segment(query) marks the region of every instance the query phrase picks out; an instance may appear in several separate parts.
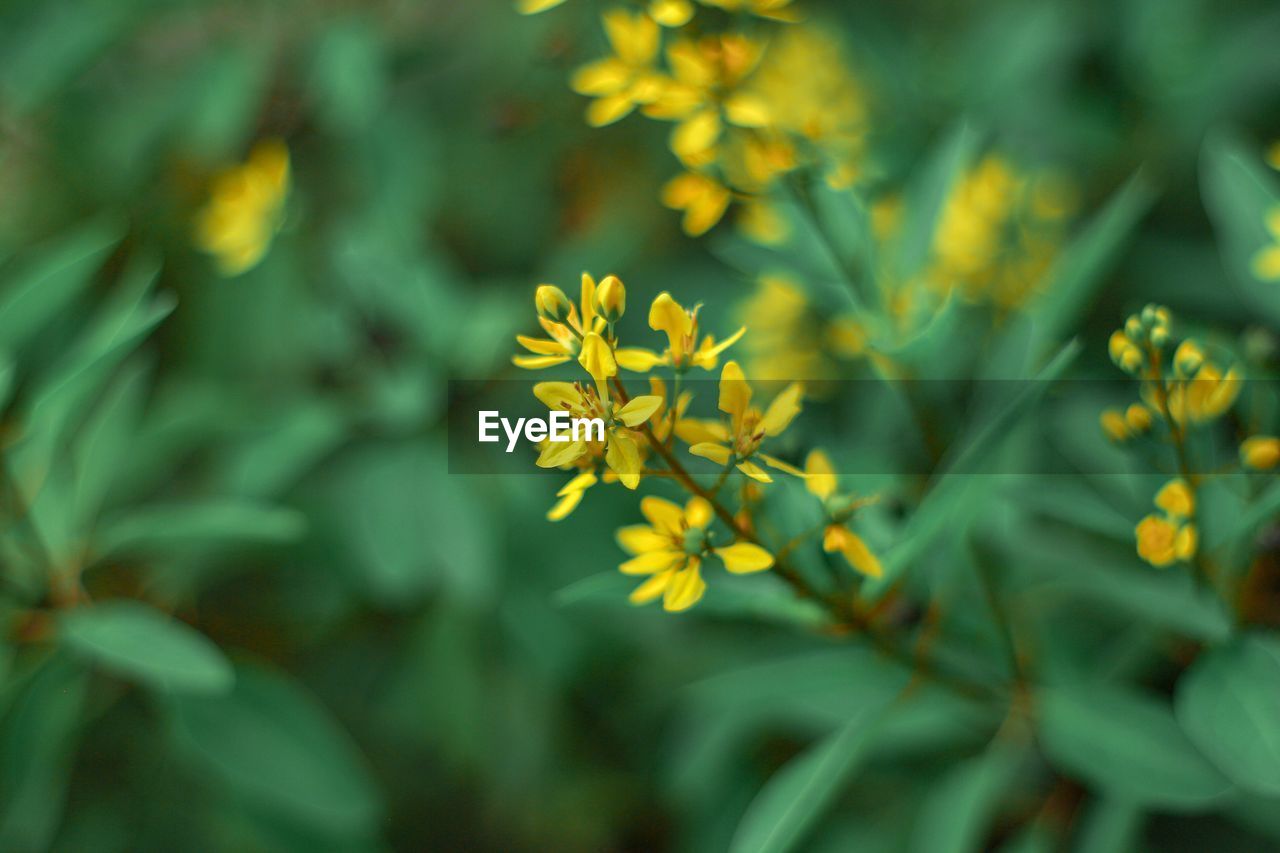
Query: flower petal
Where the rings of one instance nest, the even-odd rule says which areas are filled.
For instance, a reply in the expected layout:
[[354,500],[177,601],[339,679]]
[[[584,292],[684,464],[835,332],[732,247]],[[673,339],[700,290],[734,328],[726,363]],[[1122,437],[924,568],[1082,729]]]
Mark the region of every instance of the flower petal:
[[560,500],[549,510],[546,516],[547,520],[553,522],[561,520],[569,515],[581,502],[585,494],[585,490],[577,490],[566,493],[562,491]]
[[724,465],[728,463],[732,455],[730,448],[721,445],[708,442],[702,442],[691,446],[689,450],[691,454],[708,459],[719,464]]
[[805,463],[806,490],[823,500],[829,497],[837,487],[837,480],[829,458],[825,452],[815,449],[809,453]]
[[804,472],[796,467],[777,458],[763,453],[758,453],[754,455],[769,466],[776,469],[796,477],[805,478]]
[[678,571],[667,586],[664,596],[663,608],[670,612],[679,612],[692,607],[705,593],[705,583],[701,577],[699,567],[700,561],[696,558],[690,558],[685,569]]
[[585,442],[579,441],[570,441],[568,442],[547,442],[543,447],[535,464],[539,467],[548,468],[557,468],[575,462],[589,451]]
[[623,369],[635,372],[646,372],[655,366],[663,364],[667,360],[662,356],[644,348],[633,347],[629,348],[619,348],[614,351],[616,363]]
[[684,519],[689,528],[704,528],[709,525],[714,515],[714,511],[710,503],[705,498],[694,496],[687,502],[684,512]]
[[606,452],[606,463],[618,476],[619,481],[627,488],[634,490],[639,485],[642,464],[636,442],[621,431],[616,430],[611,433]]
[[584,471],[576,476],[557,492],[557,496],[564,496],[573,492],[581,492],[592,486],[598,482],[596,474],[592,471]]
[[614,417],[620,420],[628,427],[635,427],[645,423],[662,404],[662,397],[649,395],[635,397],[615,412]]
[[677,566],[686,560],[687,555],[681,551],[655,551],[641,554],[619,565],[619,570],[625,574],[635,575],[652,574],[664,572]]
[[665,550],[672,547],[674,541],[671,536],[665,535],[649,525],[630,525],[620,528],[616,533],[616,539],[619,545],[630,554],[635,555],[651,551]]
[[757,465],[749,460],[745,460],[738,463],[736,467],[746,475],[755,480],[762,483],[772,483],[773,481],[770,475]]
[[800,411],[800,401],[802,394],[802,386],[798,383],[793,383],[783,391],[769,404],[761,421],[761,425],[767,435],[775,436],[783,432]]
[[719,384],[719,409],[733,416],[735,423],[742,417],[750,403],[752,392],[739,365],[734,361],[727,361],[723,368]]
[[567,355],[516,355],[511,358],[514,365],[525,369],[540,369],[565,363],[571,358]]
[[629,597],[630,603],[638,605],[648,603],[663,595],[677,571],[673,569],[662,573],[654,575],[634,590]]
[[654,529],[662,533],[675,537],[683,537],[683,528],[681,523],[683,519],[683,512],[679,505],[666,499],[650,495],[643,498],[640,505],[641,514],[652,524]]
[[724,563],[727,570],[733,573],[749,573],[769,569],[774,563],[774,557],[765,549],[752,543],[744,542],[739,542],[726,547],[713,549]]

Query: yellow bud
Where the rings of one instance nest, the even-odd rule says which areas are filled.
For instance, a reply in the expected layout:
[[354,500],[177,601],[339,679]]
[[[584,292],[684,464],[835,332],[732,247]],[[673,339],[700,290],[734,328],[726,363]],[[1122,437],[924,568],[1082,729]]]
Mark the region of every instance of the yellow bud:
[[1100,417],[1101,428],[1112,441],[1118,442],[1123,441],[1129,437],[1129,433],[1125,418],[1117,409],[1108,409],[1103,411]]
[[[1178,528],[1168,519],[1153,515],[1148,515],[1134,528],[1138,555],[1154,566],[1165,567],[1173,563],[1178,557],[1177,541],[1179,534]],[[1194,551],[1194,541],[1190,546]]]
[[1204,355],[1199,346],[1193,340],[1185,340],[1179,346],[1175,352],[1173,360],[1175,372],[1181,376],[1188,377],[1194,375],[1204,362]]
[[610,274],[599,284],[595,295],[597,312],[602,315],[610,322],[615,322],[625,313],[625,302],[626,296],[624,283],[617,277]]
[[1195,502],[1194,495],[1187,483],[1180,479],[1175,479],[1163,486],[1155,498],[1155,504],[1171,516],[1181,518],[1188,518],[1193,515],[1195,508]]
[[1132,343],[1124,331],[1118,330],[1111,335],[1108,343],[1109,353],[1113,363],[1119,365],[1125,351],[1132,347]]
[[1142,322],[1137,315],[1131,315],[1126,321],[1124,332],[1129,339],[1130,337],[1131,342],[1141,340],[1144,336],[1144,330]]
[[1245,440],[1240,447],[1240,457],[1245,466],[1258,470],[1268,470],[1280,464],[1280,438],[1273,436],[1254,436]]
[[1135,433],[1143,433],[1152,426],[1152,415],[1150,410],[1141,404],[1135,403],[1130,405],[1124,414],[1124,421],[1130,430]]
[[581,352],[578,360],[582,366],[597,382],[601,382],[617,374],[617,367],[615,359],[609,346],[597,332],[590,332],[584,337]]
[[562,290],[552,284],[538,285],[535,295],[535,306],[539,315],[554,322],[562,322],[569,317],[572,308],[572,304]]
[[1136,374],[1142,367],[1143,363],[1143,357],[1141,351],[1135,346],[1130,345],[1121,355],[1119,366],[1125,371],[1132,374]]

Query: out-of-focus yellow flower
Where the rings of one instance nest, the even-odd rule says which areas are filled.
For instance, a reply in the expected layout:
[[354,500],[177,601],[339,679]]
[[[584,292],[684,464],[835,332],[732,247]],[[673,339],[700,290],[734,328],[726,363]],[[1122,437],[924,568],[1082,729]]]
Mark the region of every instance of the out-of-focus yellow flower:
[[634,604],[645,604],[662,596],[664,609],[675,612],[688,609],[703,597],[706,585],[700,574],[701,563],[709,552],[717,555],[730,572],[740,574],[764,570],[773,566],[774,558],[768,551],[753,543],[741,542],[714,548],[708,528],[715,516],[712,507],[704,498],[692,497],[684,508],[665,499],[647,495],[641,502],[641,512],[649,523],[621,528],[617,535],[620,546],[633,557],[618,566],[623,574],[649,576],[629,597]]
[[1213,420],[1225,414],[1238,398],[1244,380],[1241,370],[1234,365],[1225,372],[1213,362],[1204,362],[1193,376],[1175,384],[1169,391],[1167,404],[1170,414],[1180,423],[1198,423]]
[[762,17],[785,22],[793,22],[799,20],[799,16],[791,6],[792,0],[699,0],[703,5],[720,8],[732,12],[747,12]]
[[867,333],[854,317],[844,316],[833,317],[812,306],[799,282],[784,276],[767,274],[761,278],[754,293],[743,302],[739,314],[741,321],[752,332],[746,343],[748,352],[747,371],[759,380],[818,380],[832,378],[840,374],[840,360],[861,357],[867,350]]
[[652,329],[665,332],[668,338],[668,348],[660,355],[645,348],[620,348],[614,352],[619,365],[626,370],[644,372],[658,365],[668,365],[681,372],[693,366],[712,371],[717,365],[719,355],[741,338],[746,330],[745,326],[718,344],[712,335],[706,335],[697,343],[699,305],[688,311],[664,291],[656,297],[650,307],[649,324]]
[[[528,369],[539,369],[562,364],[580,356],[582,340],[587,333],[604,331],[606,319],[596,312],[596,281],[585,271],[581,279],[581,292],[580,307],[573,305],[558,287],[548,284],[540,285],[535,292],[535,306],[540,324],[549,337],[542,339],[518,334],[516,340],[533,355],[516,355],[511,359],[516,366]],[[622,285],[614,276],[610,276],[617,284],[620,289]]]
[[1100,416],[1100,424],[1103,431],[1111,441],[1118,442],[1128,439],[1130,435],[1126,420],[1123,412],[1117,409],[1110,408],[1103,411]]
[[571,87],[577,92],[595,99],[588,107],[586,116],[588,124],[598,127],[616,122],[630,113],[639,105],[651,103],[660,93],[661,77],[654,64],[660,44],[659,25],[645,12],[632,13],[622,9],[614,9],[605,13],[602,18],[607,37],[614,52],[613,56],[594,62],[579,69],[571,79]]
[[1273,436],[1265,436],[1261,435],[1248,438],[1241,444],[1240,455],[1243,465],[1256,470],[1268,470],[1280,464],[1280,438]]
[[1272,242],[1257,252],[1254,256],[1252,262],[1252,269],[1255,276],[1261,280],[1271,282],[1280,280],[1280,206],[1275,206],[1269,210],[1264,219],[1266,226],[1272,237]]
[[784,243],[790,235],[790,227],[774,205],[762,200],[755,200],[747,203],[742,207],[736,223],[741,232],[753,241],[766,246],[774,246]]
[[589,469],[577,475],[558,491],[557,495],[560,499],[548,512],[546,517],[550,521],[558,521],[568,516],[581,502],[586,490],[598,482],[597,474]]
[[1195,507],[1194,495],[1187,483],[1179,478],[1166,483],[1157,494],[1155,501],[1156,506],[1166,512],[1169,516],[1177,518],[1188,518],[1194,515]]
[[[637,435],[633,430],[647,422],[662,403],[660,398],[648,395],[635,397],[624,405],[600,396],[597,390],[579,383],[559,382],[542,382],[534,386],[533,394],[551,410],[567,411],[571,418],[601,418],[606,424],[603,459],[627,488],[634,489],[638,486],[642,467],[642,459]],[[598,452],[601,442],[589,439],[588,434],[581,432],[575,441],[571,433],[563,437],[569,440],[545,442],[536,464],[540,467],[552,468],[570,465],[593,452],[593,444]]]
[[644,108],[646,115],[660,119],[678,121],[669,141],[672,151],[690,168],[703,167],[714,161],[716,145],[720,138],[725,122],[742,127],[762,127],[769,119],[767,105],[760,99],[737,89],[742,81],[755,67],[763,50],[762,44],[741,34],[729,33],[699,39],[679,39],[667,49],[667,60],[672,76],[663,77],[658,96]]
[[649,14],[656,22],[665,27],[674,28],[684,26],[694,15],[694,8],[691,0],[651,0],[648,7]]
[[278,140],[266,140],[255,145],[246,161],[219,174],[214,180],[209,202],[198,212],[195,223],[195,243],[198,248],[212,255],[220,272],[226,276],[239,275],[257,265],[266,253],[279,227],[285,199],[289,188],[289,155],[284,143]]
[[516,0],[516,8],[519,13],[527,15],[536,14],[550,9],[560,5],[566,0]]
[[688,236],[700,236],[720,221],[727,209],[732,197],[728,188],[709,176],[693,172],[687,172],[673,178],[664,185],[661,196],[662,202],[666,207],[683,212],[682,229]]
[[1137,550],[1140,557],[1152,565],[1161,568],[1166,567],[1177,560],[1189,560],[1194,556],[1197,545],[1197,532],[1194,525],[1183,525],[1169,518],[1155,515],[1147,515],[1136,527]]
[[738,363],[730,361],[725,364],[720,381],[719,409],[730,416],[728,439],[724,443],[712,441],[696,443],[689,448],[691,453],[723,465],[733,464],[745,475],[759,482],[772,483],[772,477],[752,460],[757,459],[772,467],[797,476],[804,474],[793,466],[758,451],[764,439],[782,434],[799,412],[803,386],[794,382],[778,394],[763,412],[750,405],[752,391]]
[[[934,261],[927,278],[931,286],[948,293],[954,290],[967,299],[990,301],[1007,308],[1016,308],[1033,295],[1056,256],[1070,209],[1066,193],[1048,193],[1043,187],[1062,183],[1057,177],[1023,174],[1004,158],[989,154],[958,182],[947,201],[934,237]],[[1062,199],[1055,203],[1046,202],[1045,196]]]
[[847,520],[856,508],[871,502],[870,499],[857,500],[838,493],[839,482],[829,458],[823,451],[814,449],[807,456],[803,473],[806,489],[822,501],[830,521],[824,529],[823,548],[828,553],[841,553],[855,570],[868,577],[877,578],[883,576],[883,568],[879,560],[866,544],[863,539],[847,527]]
[[1280,170],[1280,139],[1270,145],[1267,151],[1266,158],[1267,163],[1274,169]]

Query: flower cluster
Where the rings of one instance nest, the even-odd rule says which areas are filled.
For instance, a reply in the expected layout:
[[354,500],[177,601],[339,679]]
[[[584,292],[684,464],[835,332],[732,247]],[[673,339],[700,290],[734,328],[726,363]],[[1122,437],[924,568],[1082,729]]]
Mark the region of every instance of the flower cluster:
[[[754,17],[778,25],[799,20],[790,0],[699,0],[699,5],[734,13],[726,29],[710,31],[690,0],[654,0],[638,11],[616,8],[603,14],[603,26],[612,53],[577,70],[570,83],[575,91],[592,99],[585,113],[590,126],[609,125],[637,111],[650,118],[674,124],[668,144],[685,170],[662,188],[662,203],[683,213],[682,226],[689,235],[700,235],[719,223],[734,200],[744,205],[740,222],[747,234],[765,242],[777,241],[787,234],[784,220],[768,202],[769,192],[783,176],[802,165],[817,165],[833,184],[847,184],[857,173],[866,133],[866,97],[847,67],[839,45],[817,29],[801,26],[751,26],[745,18]],[[560,4],[554,0],[519,0],[519,11],[534,14]]]
[[280,225],[281,215],[289,186],[289,154],[283,142],[268,139],[255,145],[245,162],[225,170],[214,179],[208,203],[197,213],[194,238],[197,248],[212,255],[219,270],[225,276],[239,275],[257,265],[265,255]]
[[[616,328],[626,309],[626,290],[621,280],[611,275],[599,282],[583,273],[580,300],[575,304],[556,285],[541,284],[535,292],[536,317],[547,337],[516,336],[528,353],[512,357],[516,367],[539,370],[576,362],[588,379],[536,383],[533,394],[547,407],[578,417],[600,418],[606,424],[605,435],[542,442],[536,465],[575,472],[559,491],[548,520],[561,521],[580,505],[588,489],[601,482],[618,482],[633,491],[649,478],[674,481],[690,495],[684,508],[652,494],[642,498],[640,509],[649,524],[622,528],[618,533],[619,545],[632,556],[619,567],[624,574],[648,576],[630,597],[637,604],[662,599],[665,610],[685,610],[702,598],[706,585],[700,569],[712,555],[732,574],[755,572],[774,567],[777,551],[762,544],[750,515],[761,485],[775,482],[768,468],[803,480],[809,491],[821,500],[826,521],[822,528],[824,550],[841,553],[858,574],[877,578],[882,572],[878,559],[849,525],[857,510],[869,502],[838,491],[837,479],[825,454],[811,451],[803,470],[763,450],[767,442],[785,432],[800,412],[804,390],[799,382],[788,385],[763,407],[752,404],[755,393],[737,361],[726,361],[720,371],[718,408],[721,418],[691,418],[692,391],[679,389],[685,376],[692,369],[715,371],[721,354],[745,334],[745,326],[721,342],[700,331],[700,306],[686,308],[665,291],[651,301],[648,326],[667,337],[662,350],[621,346]],[[669,395],[665,378],[648,375],[648,394],[631,395],[621,372],[646,373],[660,367],[669,368],[675,389]],[[681,459],[682,452],[714,462],[720,469],[714,483],[702,484]],[[719,493],[733,475],[743,476],[740,505],[731,509]]]
[[[1127,318],[1123,328],[1113,332],[1108,344],[1111,360],[1126,373],[1140,380],[1140,400],[1124,409],[1109,408],[1100,415],[1102,431],[1115,442],[1127,442],[1149,432],[1167,440],[1172,447],[1181,476],[1163,486],[1155,500],[1163,515],[1147,515],[1135,528],[1138,555],[1157,568],[1195,557],[1198,537],[1194,520],[1198,477],[1191,469],[1189,431],[1221,417],[1235,404],[1243,384],[1241,370],[1234,365],[1224,371],[1220,365],[1208,357],[1201,342],[1185,337],[1175,347],[1169,311],[1163,306],[1147,305],[1142,311]],[[1267,436],[1255,436],[1244,443],[1239,452],[1246,467],[1267,468],[1280,460],[1280,443]]]

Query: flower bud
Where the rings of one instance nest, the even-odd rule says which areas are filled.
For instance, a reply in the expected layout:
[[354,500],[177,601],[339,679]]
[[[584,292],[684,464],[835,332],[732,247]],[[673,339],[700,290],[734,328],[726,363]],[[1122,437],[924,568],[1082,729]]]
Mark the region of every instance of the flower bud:
[[617,368],[615,359],[609,346],[597,332],[590,332],[584,337],[581,351],[578,360],[581,365],[597,382],[601,382],[617,374]]
[[1173,360],[1175,372],[1179,375],[1185,377],[1193,376],[1204,363],[1203,353],[1198,345],[1193,341],[1185,339],[1179,346],[1175,352]]
[[1154,304],[1148,304],[1142,310],[1140,317],[1142,326],[1145,330],[1149,330],[1157,326],[1159,322],[1158,306]]
[[1153,420],[1151,410],[1139,403],[1134,403],[1129,406],[1124,414],[1124,422],[1132,433],[1143,433],[1151,428]]
[[625,313],[625,302],[626,296],[624,283],[617,277],[611,274],[601,282],[596,291],[595,297],[596,303],[595,307],[597,312],[603,316],[611,323],[615,322]]
[[537,286],[535,296],[535,304],[538,314],[544,318],[553,322],[562,322],[569,317],[572,308],[572,304],[562,290],[553,285],[545,284]]
[[1130,436],[1125,416],[1116,409],[1108,409],[1103,411],[1100,417],[1100,424],[1103,431],[1112,442],[1119,442],[1126,440]]
[[1240,456],[1244,465],[1255,470],[1268,470],[1280,464],[1280,438],[1273,436],[1254,436],[1245,440],[1240,447]]
[[1110,337],[1108,344],[1109,354],[1112,361],[1118,366],[1126,350],[1130,349],[1133,345],[1125,333],[1125,332],[1117,330]]
[[1142,340],[1145,335],[1145,331],[1142,323],[1137,315],[1131,315],[1126,321],[1124,331],[1127,337],[1133,342]]
[[1162,348],[1168,343],[1169,337],[1168,327],[1160,324],[1151,329],[1149,336],[1150,343],[1158,348]]

